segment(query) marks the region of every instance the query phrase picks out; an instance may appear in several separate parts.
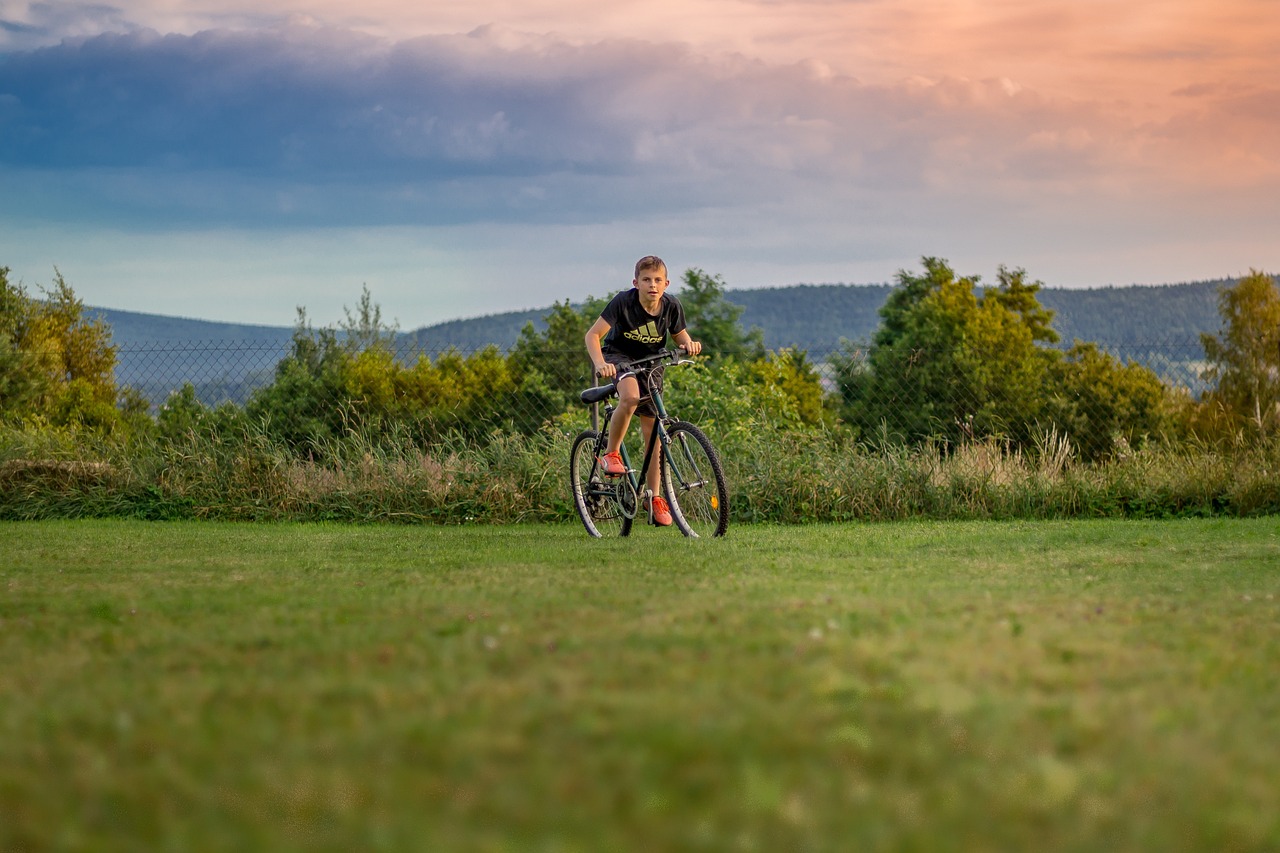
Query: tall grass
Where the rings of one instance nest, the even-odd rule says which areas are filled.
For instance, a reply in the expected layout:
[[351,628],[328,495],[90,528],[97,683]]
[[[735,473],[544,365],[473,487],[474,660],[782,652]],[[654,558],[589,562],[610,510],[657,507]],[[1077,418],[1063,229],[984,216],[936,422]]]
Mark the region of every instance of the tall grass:
[[950,448],[933,442],[914,448],[886,441],[863,443],[851,441],[841,433],[816,433],[779,440],[763,436],[741,443],[725,453],[737,517],[744,520],[786,522],[859,520],[880,521],[912,518],[975,519],[1126,517],[1150,518],[1225,515],[1259,515],[1280,512],[1280,444],[1226,451],[1208,446],[1151,445],[1100,464],[1078,462],[1065,440],[1050,434],[1029,454],[993,439]]
[[[190,430],[173,437],[126,441],[83,431],[0,427],[0,519],[75,517],[208,518],[236,520],[334,520],[366,522],[506,523],[572,519],[567,480],[568,444],[581,424],[563,421],[530,436],[499,430],[476,439],[451,432],[425,447],[407,429],[349,430],[343,435],[299,450],[274,439],[264,427],[245,421],[228,430]],[[721,443],[736,522],[886,521],[913,518],[962,519],[1243,516],[1280,513],[1280,441],[1233,448],[1152,443],[1101,463],[1083,464],[1065,439],[1050,433],[1027,452],[992,439],[954,447],[935,443],[909,448],[883,438],[858,442],[842,431],[820,429],[780,434],[774,430],[734,430]]]

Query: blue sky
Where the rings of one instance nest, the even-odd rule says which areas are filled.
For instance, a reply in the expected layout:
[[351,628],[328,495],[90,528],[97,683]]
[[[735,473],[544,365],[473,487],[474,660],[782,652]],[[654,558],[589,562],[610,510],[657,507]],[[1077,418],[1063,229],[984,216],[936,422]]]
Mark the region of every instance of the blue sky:
[[287,326],[302,305],[318,323],[334,322],[365,286],[402,328],[604,294],[629,285],[634,258],[654,252],[668,258],[673,273],[699,266],[739,288],[814,282],[881,283],[930,254],[991,280],[998,264],[1019,266],[1055,288],[1174,282],[1280,269],[1280,62],[1275,59],[1276,14],[1261,0],[1112,4],[1095,0],[985,3],[888,0],[693,0],[596,5],[567,1],[425,3],[251,2],[16,3],[0,0],[0,259],[30,288],[50,282],[55,265],[89,305]]

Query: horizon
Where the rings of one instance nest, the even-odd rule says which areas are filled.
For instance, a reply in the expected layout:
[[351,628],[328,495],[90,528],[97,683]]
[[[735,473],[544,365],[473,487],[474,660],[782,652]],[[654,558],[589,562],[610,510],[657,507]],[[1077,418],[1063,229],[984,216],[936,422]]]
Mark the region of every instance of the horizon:
[[[246,321],[227,321],[191,316],[155,313],[85,303],[84,309],[88,313],[105,311],[153,318],[206,324],[240,326],[277,330],[287,330],[296,327],[296,312],[295,323],[286,324]],[[1189,287],[1236,282],[1239,277],[1232,276],[1178,282],[1156,283],[1136,283],[1124,285],[1105,285],[1094,287],[1054,287],[1046,284],[1040,291],[1067,291],[1077,293],[1105,290],[1144,289]],[[556,300],[545,305],[510,309],[494,312],[449,318],[408,328],[396,328],[401,334],[408,334],[439,326],[518,314],[533,313],[552,310],[555,302],[565,300]],[[892,288],[893,282],[842,283],[838,282],[798,282],[793,284],[752,288],[725,288],[726,295],[746,291],[779,291],[804,287]],[[317,324],[321,328],[336,328],[338,323]],[[673,293],[678,297],[679,293],[673,280]],[[584,300],[574,300],[571,304],[580,305]],[[588,298],[598,295],[589,293]]]

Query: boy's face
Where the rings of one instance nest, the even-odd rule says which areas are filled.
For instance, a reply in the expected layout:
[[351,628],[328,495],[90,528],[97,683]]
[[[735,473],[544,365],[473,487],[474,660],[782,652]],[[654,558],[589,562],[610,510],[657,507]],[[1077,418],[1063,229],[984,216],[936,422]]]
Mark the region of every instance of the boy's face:
[[659,266],[641,269],[638,278],[633,281],[633,286],[640,291],[641,297],[648,301],[655,301],[660,298],[667,288],[669,284],[664,267]]

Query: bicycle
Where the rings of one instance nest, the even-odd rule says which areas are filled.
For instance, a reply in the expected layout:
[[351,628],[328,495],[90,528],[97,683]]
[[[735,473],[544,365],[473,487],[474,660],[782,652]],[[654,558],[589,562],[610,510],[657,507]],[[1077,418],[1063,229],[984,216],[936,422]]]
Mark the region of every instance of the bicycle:
[[634,362],[610,384],[584,390],[579,397],[584,404],[592,407],[592,426],[574,439],[570,456],[570,475],[575,506],[588,533],[593,537],[628,536],[643,499],[649,497],[647,487],[642,487],[657,447],[661,447],[660,483],[677,528],[687,537],[695,538],[724,536],[728,523],[728,492],[721,462],[710,440],[697,426],[668,415],[661,393],[650,383],[652,406],[658,415],[639,470],[634,469],[624,441],[621,452],[627,473],[617,476],[606,475],[598,463],[608,446],[608,425],[615,407],[607,402],[604,408],[604,428],[599,428],[598,404],[617,394],[617,382],[628,374],[649,373],[665,363],[680,365],[693,363],[681,357],[682,350],[669,349]]

